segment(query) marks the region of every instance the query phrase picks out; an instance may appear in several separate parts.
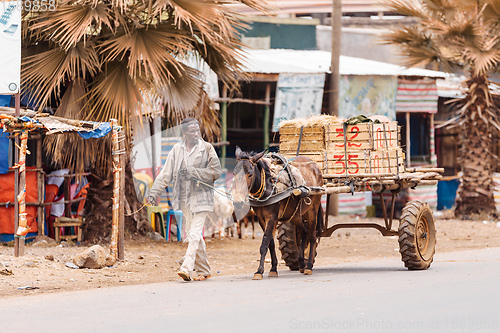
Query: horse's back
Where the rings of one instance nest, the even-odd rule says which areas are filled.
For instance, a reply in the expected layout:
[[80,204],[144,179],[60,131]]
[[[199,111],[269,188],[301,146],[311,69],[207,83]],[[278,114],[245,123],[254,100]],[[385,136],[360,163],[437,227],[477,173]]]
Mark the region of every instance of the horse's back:
[[305,181],[307,186],[323,186],[323,179],[321,171],[317,164],[309,158],[304,156],[299,156],[294,158],[290,165],[292,165],[299,169]]

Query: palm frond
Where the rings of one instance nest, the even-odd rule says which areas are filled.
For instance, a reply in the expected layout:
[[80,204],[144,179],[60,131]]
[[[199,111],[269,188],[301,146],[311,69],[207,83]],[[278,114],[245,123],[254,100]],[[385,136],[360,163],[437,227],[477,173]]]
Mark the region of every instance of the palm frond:
[[[241,17],[225,5],[238,2],[267,13],[272,9],[267,0],[149,0],[145,1],[129,0],[59,0],[56,11],[23,15],[23,52],[22,77],[25,89],[30,91],[32,98],[41,101],[42,108],[50,102],[59,105],[57,113],[66,117],[97,121],[107,121],[115,117],[129,132],[131,115],[140,115],[145,96],[162,99],[165,109],[165,113],[174,122],[190,114],[199,120],[205,138],[210,141],[216,141],[220,135],[218,111],[203,89],[203,77],[201,73],[181,62],[186,56],[204,59],[226,85],[234,89],[238,86],[238,81],[245,78],[242,68],[243,55],[240,51],[239,31],[246,26]],[[48,140],[47,144],[55,158],[61,165],[80,170],[84,161],[89,160],[88,155],[92,153],[92,161],[102,158],[104,162],[107,156],[101,143],[88,140],[82,143],[78,136],[67,140],[57,136]],[[63,154],[69,149],[78,151],[74,154]]]
[[[234,41],[233,47],[220,43],[214,44],[205,44],[193,43],[194,48],[200,56],[218,76],[221,81],[232,90],[237,89],[238,81],[244,80],[248,79],[248,75],[244,73],[242,66],[242,62],[245,58],[244,52],[238,51],[237,48],[243,45],[238,41]],[[232,68],[232,71],[227,71],[226,68]]]
[[492,49],[488,50],[475,48],[469,48],[464,50],[464,57],[466,62],[473,64],[475,75],[483,75],[491,71],[497,67],[500,62],[500,50],[496,49]]
[[62,97],[59,105],[55,113],[55,115],[60,117],[72,119],[82,119],[81,113],[86,114],[87,101],[86,97],[87,93],[86,86],[86,82],[81,79],[76,79],[69,82],[64,93]]
[[[168,117],[172,117],[172,115],[186,115],[191,111],[195,110],[200,101],[203,90],[203,74],[197,70],[181,63],[176,64],[181,71],[171,71],[172,76],[165,86],[160,86],[156,91],[156,92],[162,99],[166,106],[166,112]],[[168,68],[174,64],[167,63]]]
[[390,9],[390,10],[402,15],[414,17],[419,18],[425,18],[426,16],[423,10],[421,1],[415,0],[386,0],[382,2]]
[[82,41],[99,31],[103,24],[111,29],[112,27],[111,19],[108,5],[101,2],[95,3],[75,3],[66,6],[60,5],[56,6],[55,11],[47,11],[38,16],[34,19],[30,29],[31,33],[34,38],[38,38],[45,36],[61,45],[65,51]]
[[483,0],[483,2],[487,5],[483,11],[484,15],[486,21],[497,25],[500,23],[500,3],[496,0]]
[[89,113],[85,119],[96,121],[107,121],[111,118],[117,119],[119,124],[129,130],[129,117],[130,113],[135,111],[142,101],[142,96],[141,91],[149,87],[147,82],[141,76],[134,79],[130,77],[126,63],[116,61],[106,65],[106,69],[96,77],[89,88],[88,99]]
[[22,81],[28,83],[23,87],[23,91],[30,90],[33,98],[38,100],[41,107],[46,106],[50,100],[52,93],[59,97],[60,89],[65,81],[74,79],[81,77],[85,79],[87,75],[93,76],[97,72],[100,61],[94,47],[94,42],[88,42],[86,43],[80,42],[66,51],[57,47],[35,54],[24,59],[21,71]]
[[[191,38],[181,32],[176,31],[175,27],[167,23],[156,25],[156,28],[146,28],[134,29],[127,33],[122,31],[102,44],[102,51],[105,55],[104,61],[128,61],[129,75],[133,78],[140,76],[150,76],[156,81],[158,85],[163,85],[170,81],[172,75],[171,71],[179,72],[181,68],[175,65],[178,61],[175,56],[187,53],[190,48],[191,42]],[[174,64],[173,66],[167,67],[167,63]]]
[[[56,164],[65,166],[75,173],[82,173],[86,170],[93,169],[97,174],[101,174],[105,170],[109,170],[109,158],[105,155],[110,153],[110,148],[105,149],[109,144],[104,140],[85,140],[75,133],[66,133],[63,135],[50,135],[45,137],[44,142],[44,146],[48,156]],[[69,83],[65,92],[61,99],[61,102],[56,112],[56,116],[73,119],[79,119],[80,112],[85,109],[86,102],[85,100],[86,92],[85,83],[81,80],[76,80]]]

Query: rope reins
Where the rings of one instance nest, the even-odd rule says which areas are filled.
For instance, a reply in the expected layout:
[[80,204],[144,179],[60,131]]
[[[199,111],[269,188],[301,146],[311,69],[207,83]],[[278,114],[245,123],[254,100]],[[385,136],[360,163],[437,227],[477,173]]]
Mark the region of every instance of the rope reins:
[[[288,159],[286,165],[284,165],[282,169],[277,176],[271,192],[265,199],[260,199],[265,192],[266,188],[266,174],[263,166],[260,170],[261,178],[259,189],[255,192],[250,192],[250,190],[253,186],[255,181],[256,175],[255,169],[259,170],[258,164],[248,158],[244,158],[239,161],[246,161],[251,163],[253,167],[254,171],[251,176],[251,182],[249,190],[249,194],[254,201],[264,202],[268,200],[275,192],[278,182],[277,180],[279,176],[285,169],[288,165]],[[191,177],[192,180],[194,180],[198,183],[208,187],[212,189],[219,194],[227,198],[234,203],[234,199],[231,193],[234,186],[234,180],[230,187],[229,192],[223,191],[218,188],[195,177]],[[144,208],[148,204],[143,204],[140,208],[130,214],[125,214],[125,216],[131,216],[137,213]],[[287,203],[288,206],[288,200]]]
[[197,178],[195,177],[191,177],[191,179],[193,179],[198,183],[202,184],[208,187],[213,189],[216,192],[226,197],[232,201],[234,201],[234,200],[231,194],[228,192],[221,191],[220,189]]
[[[266,197],[267,198],[261,199],[262,194],[265,192],[265,172],[263,167],[261,170],[261,174],[263,175],[261,178],[261,184],[259,189],[256,194],[250,193],[249,193],[252,197],[252,199],[258,202],[264,202],[271,198],[276,191],[276,189],[278,182],[279,177],[283,171],[284,172],[287,168],[289,164],[288,158],[283,161],[286,162],[283,166],[283,167],[275,178],[276,178],[276,182],[275,180],[271,193]],[[240,161],[247,161],[251,163],[254,167],[258,169],[258,164],[254,162],[248,158],[242,158],[244,159],[240,159]],[[253,175],[252,173],[252,182],[250,186],[252,189],[255,176],[255,172]],[[293,181],[291,175],[289,175],[289,176],[293,183]],[[254,197],[259,193],[259,197]]]
[[125,214],[123,215],[129,217],[134,215],[136,214],[146,206],[147,206],[146,202],[145,204],[143,204],[140,208],[133,212],[129,214]]

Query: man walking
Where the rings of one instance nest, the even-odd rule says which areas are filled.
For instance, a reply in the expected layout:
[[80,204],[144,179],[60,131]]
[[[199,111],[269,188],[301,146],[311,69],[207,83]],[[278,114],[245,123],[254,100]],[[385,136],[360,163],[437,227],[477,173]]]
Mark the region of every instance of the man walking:
[[194,270],[197,274],[194,280],[204,280],[211,276],[211,269],[208,262],[205,243],[202,236],[203,228],[207,214],[213,210],[214,199],[213,184],[221,175],[221,165],[215,150],[211,144],[204,141],[200,136],[200,129],[198,121],[193,118],[185,118],[180,125],[183,135],[183,140],[174,146],[168,156],[166,162],[148,194],[147,202],[154,205],[158,196],[166,189],[169,184],[173,184],[173,209],[177,210],[181,209],[185,218],[188,247],[181,267],[177,274],[186,281],[190,281]]

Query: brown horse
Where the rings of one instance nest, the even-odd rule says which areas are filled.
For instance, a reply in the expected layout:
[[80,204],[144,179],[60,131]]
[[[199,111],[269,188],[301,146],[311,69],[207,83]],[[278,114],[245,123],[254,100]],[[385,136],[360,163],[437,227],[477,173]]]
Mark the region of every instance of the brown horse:
[[[300,238],[299,269],[307,275],[311,275],[316,250],[317,238],[323,226],[323,214],[320,195],[312,195],[298,196],[290,195],[277,202],[266,205],[255,205],[250,203],[264,232],[260,248],[260,261],[258,269],[254,275],[254,279],[262,279],[264,271],[264,261],[268,248],[271,256],[271,268],[268,277],[277,277],[277,260],[274,241],[274,233],[276,225],[282,223],[290,223],[299,230]],[[249,154],[236,147],[236,158],[238,162],[234,170],[235,178],[233,194],[235,208],[242,206],[247,199],[246,194],[248,193],[253,202],[264,202],[274,194],[276,180],[270,173],[269,165],[262,159],[264,152],[256,154]],[[323,180],[321,172],[317,165],[307,157],[297,157],[290,164],[298,168],[307,186],[319,187],[323,185]],[[307,240],[310,245],[307,265],[304,261],[304,253]]]

